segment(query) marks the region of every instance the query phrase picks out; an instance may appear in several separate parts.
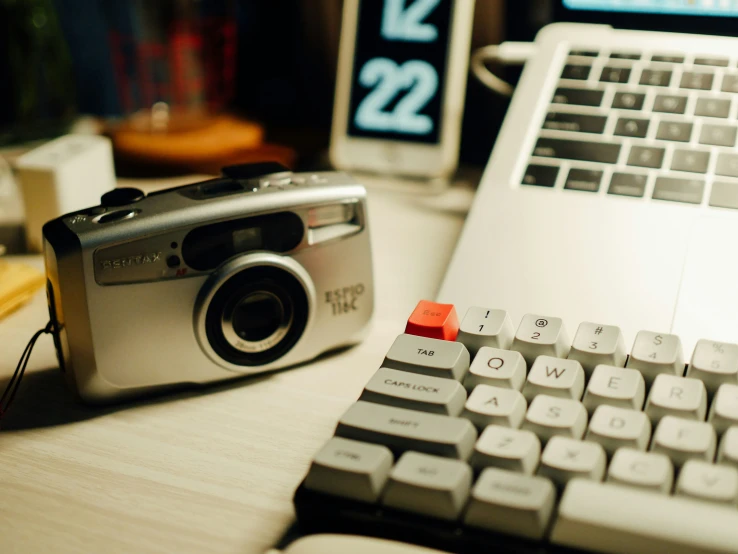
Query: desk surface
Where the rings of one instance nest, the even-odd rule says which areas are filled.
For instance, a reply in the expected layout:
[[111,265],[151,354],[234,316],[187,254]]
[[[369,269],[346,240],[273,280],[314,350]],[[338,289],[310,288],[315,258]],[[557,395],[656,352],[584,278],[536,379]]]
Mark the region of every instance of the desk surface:
[[[24,381],[0,433],[0,543],[3,554],[50,552],[61,554],[85,552],[261,553],[276,545],[294,522],[291,498],[317,449],[330,437],[342,412],[357,398],[419,299],[434,297],[459,234],[471,195],[469,187],[455,187],[442,194],[431,194],[423,185],[393,184],[374,179],[368,183],[370,228],[375,263],[376,309],[371,335],[360,345],[295,369],[271,375],[109,408],[93,408],[77,404],[65,390],[49,337],[42,337],[34,351]],[[4,388],[29,337],[48,320],[44,294],[40,291],[29,304],[0,322],[0,391]],[[40,255],[23,260],[42,268]],[[120,182],[128,186],[142,186],[141,182]]]

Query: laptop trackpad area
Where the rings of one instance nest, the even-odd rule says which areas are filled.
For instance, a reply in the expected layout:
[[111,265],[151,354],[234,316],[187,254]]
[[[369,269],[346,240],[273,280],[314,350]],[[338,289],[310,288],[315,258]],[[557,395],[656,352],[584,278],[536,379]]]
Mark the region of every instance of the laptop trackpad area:
[[695,222],[688,247],[685,265],[674,317],[673,332],[681,337],[684,344],[685,356],[689,360],[695,344],[700,338],[729,342],[738,342],[738,257],[733,249],[734,238],[738,236],[738,222],[733,218],[702,217]]

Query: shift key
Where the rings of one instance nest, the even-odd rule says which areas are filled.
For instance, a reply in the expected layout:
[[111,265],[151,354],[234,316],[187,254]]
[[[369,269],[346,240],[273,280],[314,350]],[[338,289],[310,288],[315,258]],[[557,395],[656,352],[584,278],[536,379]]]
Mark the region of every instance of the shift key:
[[384,445],[397,452],[403,452],[409,450],[458,459],[467,460],[472,453],[477,437],[477,431],[468,419],[452,417],[381,405],[363,401],[357,401],[340,418],[335,434],[340,437]]
[[543,157],[615,164],[617,162],[621,148],[621,144],[556,139],[552,138],[540,138],[534,148],[533,155]]
[[450,378],[459,381],[463,379],[470,366],[470,354],[462,343],[405,334],[398,336],[385,357],[382,367],[411,372],[434,377]]

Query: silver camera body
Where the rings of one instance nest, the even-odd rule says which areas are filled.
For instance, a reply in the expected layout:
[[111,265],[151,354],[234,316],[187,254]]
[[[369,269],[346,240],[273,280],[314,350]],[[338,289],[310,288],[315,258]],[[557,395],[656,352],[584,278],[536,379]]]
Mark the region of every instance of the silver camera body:
[[136,189],[118,189],[104,195],[100,206],[65,215],[44,225],[44,248],[49,306],[59,363],[72,389],[85,401],[99,403],[143,394],[185,383],[206,383],[296,365],[329,350],[359,342],[365,336],[373,311],[373,280],[365,189],[347,174],[336,172],[306,174],[278,171],[270,164],[228,167],[221,178],[145,195]]

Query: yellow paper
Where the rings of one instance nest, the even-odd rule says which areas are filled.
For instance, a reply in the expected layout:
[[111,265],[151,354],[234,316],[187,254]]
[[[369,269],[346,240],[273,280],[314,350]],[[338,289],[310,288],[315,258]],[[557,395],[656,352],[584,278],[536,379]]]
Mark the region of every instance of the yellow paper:
[[0,260],[0,320],[29,300],[44,284],[44,275],[39,271],[31,266]]

